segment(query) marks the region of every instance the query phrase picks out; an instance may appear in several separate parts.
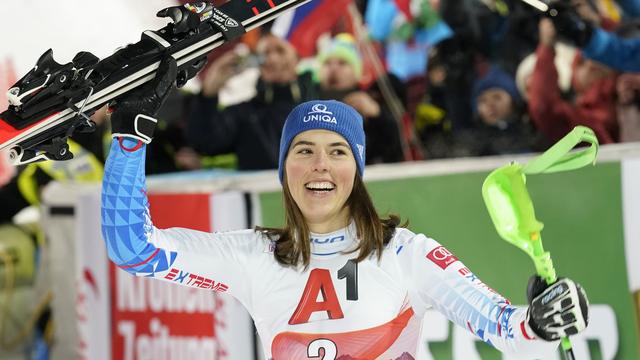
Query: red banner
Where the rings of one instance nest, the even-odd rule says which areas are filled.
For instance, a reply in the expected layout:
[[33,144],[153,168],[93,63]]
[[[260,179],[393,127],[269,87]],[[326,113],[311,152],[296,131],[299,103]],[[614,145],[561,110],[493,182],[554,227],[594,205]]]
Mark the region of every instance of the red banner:
[[[112,326],[112,358],[128,360],[139,359],[151,359],[155,360],[168,359],[218,359],[221,352],[218,346],[215,331],[215,310],[221,303],[212,291],[179,286],[166,282],[133,276],[117,268],[111,262],[110,269]],[[160,228],[177,226],[209,231],[211,227],[210,208],[210,194],[185,194],[183,195],[149,195],[151,210],[155,225]]]

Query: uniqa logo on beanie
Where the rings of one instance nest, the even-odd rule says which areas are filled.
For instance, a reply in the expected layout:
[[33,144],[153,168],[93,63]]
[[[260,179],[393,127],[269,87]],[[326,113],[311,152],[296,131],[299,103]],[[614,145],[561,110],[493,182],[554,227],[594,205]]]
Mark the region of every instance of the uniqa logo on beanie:
[[323,104],[316,104],[310,109],[312,110],[303,117],[303,122],[307,123],[311,121],[321,121],[330,123],[337,124],[337,120],[331,111],[327,111],[327,106]]

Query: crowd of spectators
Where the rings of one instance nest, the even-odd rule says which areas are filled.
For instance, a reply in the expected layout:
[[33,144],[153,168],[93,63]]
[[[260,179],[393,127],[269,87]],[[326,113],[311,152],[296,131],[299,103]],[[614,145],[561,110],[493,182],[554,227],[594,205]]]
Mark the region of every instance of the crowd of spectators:
[[[430,49],[427,69],[424,76],[402,81],[391,73],[383,74],[409,118],[408,123],[394,114],[388,101],[380,92],[380,81],[362,84],[364,60],[361,44],[349,34],[337,34],[320,48],[314,59],[299,59],[293,47],[284,40],[265,32],[255,48],[255,61],[260,70],[254,96],[241,103],[228,106],[221,105],[217,95],[230,79],[243,69],[246,58],[232,49],[213,61],[202,78],[203,86],[199,94],[195,95],[189,113],[184,119],[187,143],[201,156],[235,155],[237,170],[275,169],[278,140],[285,115],[297,103],[311,99],[339,99],[353,106],[363,115],[367,137],[367,164],[412,160],[402,143],[411,142],[410,132],[416,133],[425,159],[522,153],[543,151],[577,125],[586,125],[593,129],[602,144],[639,140],[640,76],[634,73],[640,65],[636,52],[639,26],[632,13],[623,13],[629,4],[619,7],[620,18],[614,19],[603,9],[601,1],[579,0],[551,3],[552,9],[544,13],[521,1],[491,1],[449,0],[440,2],[438,10],[441,17],[453,30],[453,35]],[[358,1],[361,9],[366,8],[366,1]],[[503,4],[502,11],[496,11],[497,3]]]
[[[593,129],[602,144],[640,140],[640,67],[640,26],[633,1],[621,1],[613,17],[609,0],[562,0],[549,3],[551,9],[544,13],[520,0],[447,0],[430,3],[453,32],[451,36],[430,48],[424,75],[402,80],[393,73],[377,74],[375,81],[363,81],[367,62],[361,37],[338,30],[319,46],[316,57],[301,59],[290,42],[270,33],[268,24],[240,46],[235,42],[216,52],[198,78],[202,87],[196,92],[177,89],[163,107],[154,142],[148,153],[147,172],[151,174],[222,167],[244,170],[276,169],[278,162],[278,146],[285,117],[296,104],[313,99],[339,99],[349,104],[362,114],[367,137],[367,164],[459,157],[510,154],[542,151],[578,125],[586,125]],[[2,221],[7,221],[16,210],[34,202],[39,187],[60,176],[44,167],[31,166],[31,170],[21,169],[0,191],[3,208]],[[92,164],[103,159],[108,139],[109,123],[101,110],[93,116],[103,132],[75,139],[91,158]],[[251,70],[257,74],[255,83],[244,84],[245,99],[232,103],[222,101],[221,93],[229,90],[231,80]],[[368,43],[370,53],[384,54],[383,44]],[[365,12],[367,0],[356,1],[360,11]],[[420,148],[409,152],[406,145]],[[398,115],[398,103],[405,114]],[[397,104],[390,104],[389,93]]]

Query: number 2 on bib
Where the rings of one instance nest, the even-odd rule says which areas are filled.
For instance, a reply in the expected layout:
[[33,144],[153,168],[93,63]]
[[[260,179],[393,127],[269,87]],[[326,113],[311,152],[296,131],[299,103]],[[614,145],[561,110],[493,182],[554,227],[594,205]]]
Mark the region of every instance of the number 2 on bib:
[[[325,269],[313,269],[310,273],[303,293],[297,307],[288,323],[292,325],[307,323],[311,315],[315,312],[322,311],[327,313],[329,319],[339,319],[344,317],[329,270]],[[347,285],[346,299],[350,301],[355,301],[358,299],[357,276],[357,263],[353,259],[348,261],[338,272],[338,279],[346,279]],[[321,293],[321,301],[316,300]]]
[[310,343],[307,349],[307,357],[314,358],[320,356],[320,349],[324,349],[324,355],[320,360],[335,360],[337,357],[337,348],[336,344],[332,341],[327,339],[316,339]]

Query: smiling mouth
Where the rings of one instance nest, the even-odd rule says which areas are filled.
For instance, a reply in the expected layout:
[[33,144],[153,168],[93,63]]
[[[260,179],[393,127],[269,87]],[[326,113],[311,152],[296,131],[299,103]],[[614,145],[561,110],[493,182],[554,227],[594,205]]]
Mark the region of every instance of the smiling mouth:
[[310,182],[306,184],[305,183],[305,188],[308,190],[316,192],[329,192],[335,189],[335,185],[330,182],[324,181],[322,182]]

